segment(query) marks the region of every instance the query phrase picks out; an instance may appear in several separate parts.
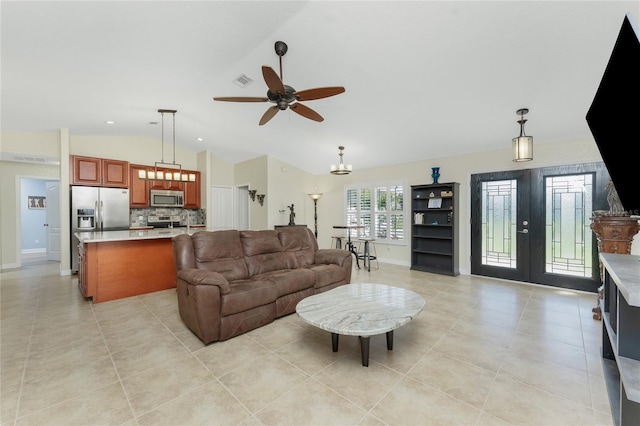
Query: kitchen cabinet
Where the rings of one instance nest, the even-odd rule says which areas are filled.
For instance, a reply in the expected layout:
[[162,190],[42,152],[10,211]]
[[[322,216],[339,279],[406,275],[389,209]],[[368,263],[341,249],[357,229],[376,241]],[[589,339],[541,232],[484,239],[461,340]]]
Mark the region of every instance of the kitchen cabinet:
[[99,186],[128,188],[129,184],[129,164],[127,161],[79,156],[71,156],[70,161],[71,170],[70,173],[72,185],[80,185]]
[[189,171],[186,173],[193,173],[196,177],[195,182],[190,182],[184,183],[184,207],[190,209],[201,209],[201,191],[200,172],[196,171]]
[[458,245],[458,195],[459,183],[444,183],[442,184],[418,185],[412,186],[411,209],[412,213],[411,240],[411,269],[416,270],[455,276],[459,274]]
[[150,181],[139,179],[139,171],[148,171],[150,168],[144,165],[130,164],[130,184],[129,188],[130,208],[148,208],[150,202],[149,197]]

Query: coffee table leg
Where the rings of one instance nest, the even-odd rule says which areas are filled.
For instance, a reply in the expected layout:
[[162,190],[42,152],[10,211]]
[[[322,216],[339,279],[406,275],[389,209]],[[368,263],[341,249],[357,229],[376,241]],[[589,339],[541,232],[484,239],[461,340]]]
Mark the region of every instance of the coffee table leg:
[[335,333],[331,333],[332,337],[332,346],[333,352],[337,352],[338,350],[339,339],[339,335]]
[[366,367],[368,367],[369,363],[369,337],[359,337],[361,348],[362,365]]
[[390,331],[386,333],[387,347],[388,350],[393,350],[393,330]]

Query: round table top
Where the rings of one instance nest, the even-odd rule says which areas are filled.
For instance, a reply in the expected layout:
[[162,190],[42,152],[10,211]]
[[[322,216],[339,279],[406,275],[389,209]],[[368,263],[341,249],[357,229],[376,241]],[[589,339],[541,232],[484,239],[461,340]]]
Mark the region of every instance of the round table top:
[[303,321],[329,332],[344,335],[353,335],[365,337],[389,332],[409,322],[422,311],[425,305],[425,299],[415,292],[401,288],[381,284],[369,283],[356,283],[340,286],[326,292],[307,297],[298,303],[295,311]]

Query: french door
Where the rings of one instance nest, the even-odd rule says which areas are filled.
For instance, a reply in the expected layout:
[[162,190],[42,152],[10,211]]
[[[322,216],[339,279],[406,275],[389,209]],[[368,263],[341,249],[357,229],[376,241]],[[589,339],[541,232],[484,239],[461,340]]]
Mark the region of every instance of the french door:
[[609,177],[603,162],[478,174],[471,176],[471,274],[595,292],[600,284],[597,241],[589,226],[593,210],[608,210],[605,187]]

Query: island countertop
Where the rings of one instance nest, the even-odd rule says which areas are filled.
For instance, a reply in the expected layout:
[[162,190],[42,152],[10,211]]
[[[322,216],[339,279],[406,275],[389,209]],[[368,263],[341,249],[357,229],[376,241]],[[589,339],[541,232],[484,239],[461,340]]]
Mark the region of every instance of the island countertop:
[[170,228],[157,228],[149,229],[127,230],[102,231],[94,232],[78,232],[74,233],[79,242],[84,243],[98,243],[105,242],[128,241],[133,241],[149,239],[172,238],[177,235],[186,234],[190,235],[198,231],[206,230],[205,228],[193,226],[188,231],[186,227]]

